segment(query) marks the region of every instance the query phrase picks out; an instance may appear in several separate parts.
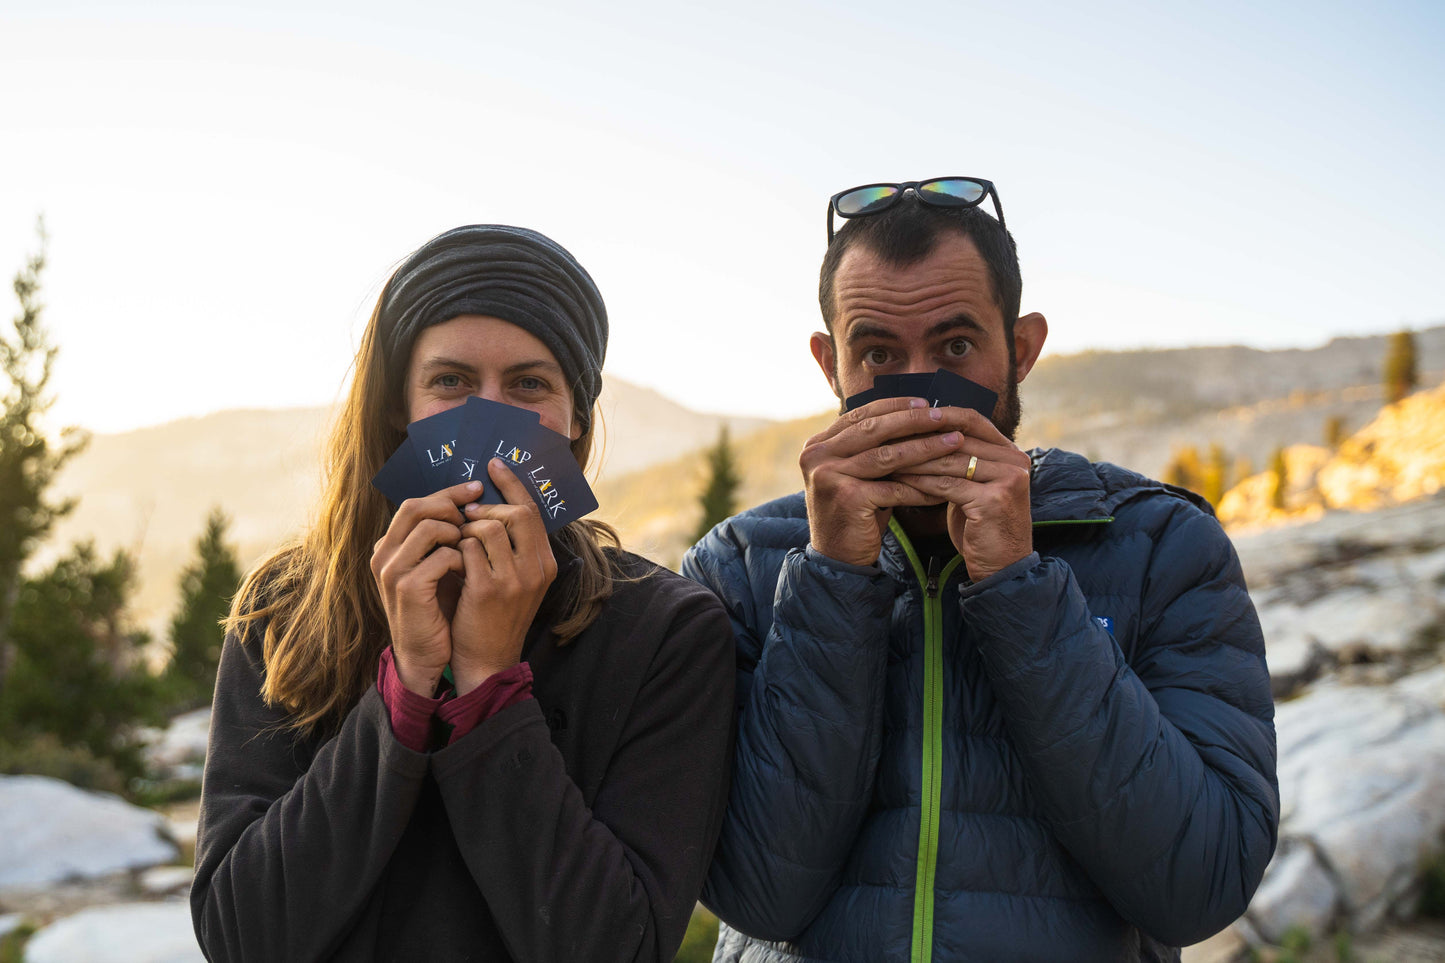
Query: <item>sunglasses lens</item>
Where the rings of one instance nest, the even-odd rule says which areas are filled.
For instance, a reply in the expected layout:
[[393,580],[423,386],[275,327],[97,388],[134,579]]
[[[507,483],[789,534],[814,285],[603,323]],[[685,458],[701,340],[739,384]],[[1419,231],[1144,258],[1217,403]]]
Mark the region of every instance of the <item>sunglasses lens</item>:
[[887,207],[899,193],[898,188],[891,185],[878,185],[858,188],[839,196],[834,205],[840,215],[850,217],[875,213]]
[[985,195],[986,191],[983,185],[975,181],[961,178],[946,178],[923,183],[917,189],[922,198],[931,204],[942,206],[966,207],[978,204]]

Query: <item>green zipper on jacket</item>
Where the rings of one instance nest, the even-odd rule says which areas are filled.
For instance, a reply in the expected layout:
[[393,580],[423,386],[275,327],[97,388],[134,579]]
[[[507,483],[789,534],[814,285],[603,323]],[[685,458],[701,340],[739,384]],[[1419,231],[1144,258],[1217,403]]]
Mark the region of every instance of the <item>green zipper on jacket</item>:
[[[941,587],[964,560],[957,554],[940,572],[926,571],[897,519],[890,519],[889,528],[903,549],[923,590],[925,652],[922,721],[921,809],[910,963],[931,963],[936,874],[943,779],[942,721],[943,717],[943,655]],[[1090,519],[1066,519],[1033,522],[1033,528],[1058,525],[1106,524],[1115,520],[1110,516]],[[930,557],[930,566],[937,563]]]
[[925,570],[909,540],[896,520],[890,520],[890,529],[903,548],[924,592],[924,673],[922,723],[921,807],[911,952],[911,963],[931,963],[935,877],[937,862],[943,771],[942,721],[943,717],[943,664],[942,607],[939,589],[963,560],[958,554],[939,572],[931,571],[936,561],[930,558],[930,571]]

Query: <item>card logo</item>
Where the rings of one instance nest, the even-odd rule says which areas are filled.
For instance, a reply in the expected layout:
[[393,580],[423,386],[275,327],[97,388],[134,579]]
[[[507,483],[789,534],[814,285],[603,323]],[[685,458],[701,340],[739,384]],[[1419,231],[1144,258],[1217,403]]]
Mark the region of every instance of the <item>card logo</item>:
[[504,440],[500,440],[497,445],[495,455],[517,465],[523,465],[533,457],[530,451],[509,443]]
[[453,439],[450,443],[441,443],[436,450],[426,449],[426,455],[432,468],[444,466],[452,459],[456,442]]
[[549,472],[545,465],[540,465],[526,473],[540,502],[542,509],[547,512],[552,519],[558,518],[565,510],[566,501],[552,482]]

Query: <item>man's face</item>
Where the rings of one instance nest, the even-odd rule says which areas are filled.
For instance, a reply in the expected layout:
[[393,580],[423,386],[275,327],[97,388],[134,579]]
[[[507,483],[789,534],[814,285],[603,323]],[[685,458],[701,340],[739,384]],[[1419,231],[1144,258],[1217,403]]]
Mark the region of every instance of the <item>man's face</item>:
[[1015,325],[1012,353],[1001,310],[995,302],[987,266],[970,238],[950,231],[940,237],[927,258],[903,268],[883,263],[868,247],[854,247],[845,254],[835,274],[833,337],[821,332],[813,334],[812,351],[840,400],[872,387],[875,375],[930,372],[943,367],[998,392],[999,400],[991,417],[1004,436],[1013,439],[1019,420],[1018,386],[1036,361],[1048,328],[1040,314],[1021,317]]

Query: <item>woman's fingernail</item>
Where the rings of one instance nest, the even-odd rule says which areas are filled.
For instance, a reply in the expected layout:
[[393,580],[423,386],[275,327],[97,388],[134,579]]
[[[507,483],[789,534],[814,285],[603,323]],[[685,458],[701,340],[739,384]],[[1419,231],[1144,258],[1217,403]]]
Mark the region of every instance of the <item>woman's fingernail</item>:
[[477,503],[468,503],[464,508],[465,512],[469,513],[477,511],[481,506]]
[[466,487],[468,491],[480,491],[484,485],[479,481],[472,481],[468,483]]

